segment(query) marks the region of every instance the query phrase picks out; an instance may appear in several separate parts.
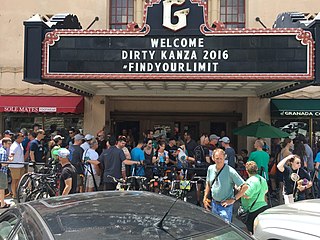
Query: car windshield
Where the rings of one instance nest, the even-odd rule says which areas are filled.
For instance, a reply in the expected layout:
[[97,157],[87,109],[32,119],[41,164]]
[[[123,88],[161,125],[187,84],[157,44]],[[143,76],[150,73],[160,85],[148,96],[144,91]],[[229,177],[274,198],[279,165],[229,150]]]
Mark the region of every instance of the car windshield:
[[119,215],[119,213],[114,213],[108,216],[104,215],[100,216],[96,215],[61,216],[55,219],[58,220],[57,225],[53,226],[51,223],[50,228],[56,239],[171,239],[192,237],[194,239],[245,239],[231,227],[227,225],[224,227],[216,229],[212,228],[205,228],[209,226],[204,222],[194,222],[193,220],[185,219],[175,216],[168,216],[163,225],[163,229],[156,228],[156,225],[161,218],[148,215],[140,215],[136,214],[132,215],[128,214],[123,215]]
[[207,239],[248,239],[248,236],[243,234],[235,228],[208,212],[195,206],[180,201],[176,202],[163,222],[162,227],[157,226],[173,202],[164,197],[165,201],[154,204],[154,201],[159,199],[153,199],[153,194],[147,198],[137,195],[128,197],[110,197],[101,199],[76,201],[62,204],[54,200],[40,201],[36,208],[41,214],[56,239],[158,239],[174,239],[178,238]]

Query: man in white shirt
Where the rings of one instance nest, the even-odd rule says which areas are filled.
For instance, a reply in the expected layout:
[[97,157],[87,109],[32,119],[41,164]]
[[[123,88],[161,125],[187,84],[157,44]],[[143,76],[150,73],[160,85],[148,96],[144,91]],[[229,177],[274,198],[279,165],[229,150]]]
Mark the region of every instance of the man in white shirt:
[[95,187],[97,191],[99,186],[100,184],[100,177],[101,173],[100,168],[100,163],[98,160],[99,156],[96,150],[98,147],[98,141],[94,138],[90,143],[90,148],[84,151],[83,156],[82,158],[85,163],[85,186],[86,192],[93,192]]
[[[24,161],[24,153],[23,149],[22,144],[21,144],[24,138],[23,134],[18,132],[15,136],[15,140],[13,144],[11,145],[10,150],[9,157],[9,161],[11,161],[17,163],[23,163]],[[11,186],[13,195],[13,198],[16,198],[17,189],[20,179],[25,172],[25,169],[23,164],[9,164],[9,168],[11,172],[12,182]]]

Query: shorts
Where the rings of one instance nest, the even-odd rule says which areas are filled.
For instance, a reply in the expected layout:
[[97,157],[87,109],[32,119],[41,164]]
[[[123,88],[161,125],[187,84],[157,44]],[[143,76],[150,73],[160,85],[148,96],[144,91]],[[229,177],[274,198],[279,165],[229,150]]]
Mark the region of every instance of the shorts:
[[[95,187],[92,175],[90,174],[87,175],[86,184],[86,188],[93,188]],[[98,189],[100,184],[100,178],[101,180],[100,176],[96,175],[94,175],[95,181]]]
[[294,198],[293,194],[289,194],[289,195],[284,194],[283,197],[284,195],[284,200],[285,204],[295,203],[294,202]]
[[7,189],[8,187],[8,183],[7,174],[3,172],[0,172],[0,189]]
[[25,173],[25,168],[23,167],[21,168],[10,168],[11,176],[13,180],[20,180],[20,179]]

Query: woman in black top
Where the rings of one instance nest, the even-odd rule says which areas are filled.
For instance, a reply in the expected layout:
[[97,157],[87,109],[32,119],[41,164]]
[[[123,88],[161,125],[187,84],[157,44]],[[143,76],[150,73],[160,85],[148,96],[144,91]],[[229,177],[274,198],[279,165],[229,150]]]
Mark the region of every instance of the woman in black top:
[[[280,172],[283,172],[284,188],[284,196],[285,204],[292,203],[295,201],[297,201],[305,199],[305,190],[311,187],[312,183],[309,175],[304,168],[301,167],[301,160],[299,156],[290,154],[279,162],[277,166]],[[288,160],[288,166],[286,164]]]
[[144,153],[145,159],[144,164],[145,162],[145,175],[148,180],[152,179],[153,177],[153,172],[152,165],[153,167],[152,160],[152,159],[154,155],[154,150],[152,146],[153,142],[152,139],[147,139],[146,144],[144,148]]

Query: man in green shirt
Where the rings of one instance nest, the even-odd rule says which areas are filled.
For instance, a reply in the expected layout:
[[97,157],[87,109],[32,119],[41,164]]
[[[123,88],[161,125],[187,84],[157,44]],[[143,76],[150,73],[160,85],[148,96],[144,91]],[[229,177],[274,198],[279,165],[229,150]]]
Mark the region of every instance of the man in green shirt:
[[259,139],[258,138],[255,142],[254,146],[256,149],[256,151],[252,152],[251,153],[249,157],[248,161],[253,161],[257,164],[258,168],[258,173],[268,181],[269,180],[268,173],[268,165],[270,157],[268,153],[264,151],[263,150],[264,143],[263,140]]

